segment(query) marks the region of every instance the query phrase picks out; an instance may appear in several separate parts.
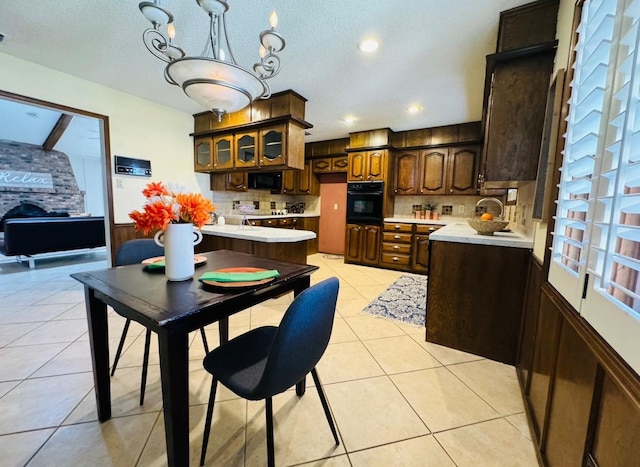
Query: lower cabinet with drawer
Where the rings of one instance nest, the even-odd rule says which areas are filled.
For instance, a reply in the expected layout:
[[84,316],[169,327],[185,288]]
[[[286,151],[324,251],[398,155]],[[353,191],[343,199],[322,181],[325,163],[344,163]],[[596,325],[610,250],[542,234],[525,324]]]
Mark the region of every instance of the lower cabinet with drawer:
[[379,266],[387,268],[422,274],[428,274],[428,249],[429,235],[433,232],[442,227],[442,225],[428,224],[394,223],[384,222],[381,242],[381,252]]
[[413,225],[400,223],[384,223],[383,228],[381,249],[380,266],[408,271],[411,271],[412,259],[411,257]]

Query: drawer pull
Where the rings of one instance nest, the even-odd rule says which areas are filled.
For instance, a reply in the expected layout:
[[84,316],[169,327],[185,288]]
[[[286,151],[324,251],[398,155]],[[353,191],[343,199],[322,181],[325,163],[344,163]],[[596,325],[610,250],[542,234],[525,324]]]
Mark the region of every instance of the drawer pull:
[[393,261],[395,262],[399,261],[399,258],[397,257],[393,257]]
[[402,238],[398,235],[395,235],[394,238],[395,239],[399,239]]
[[402,227],[400,225],[396,225],[395,224],[394,229],[399,229]]
[[401,248],[397,245],[394,245],[393,248],[394,250],[398,250]]

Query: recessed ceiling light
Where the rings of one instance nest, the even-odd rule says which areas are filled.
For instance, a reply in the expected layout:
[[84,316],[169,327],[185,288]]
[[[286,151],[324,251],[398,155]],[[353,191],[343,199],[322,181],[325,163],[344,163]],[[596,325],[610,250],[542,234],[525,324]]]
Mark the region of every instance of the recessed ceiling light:
[[417,113],[423,110],[423,107],[417,104],[413,104],[415,105],[410,105],[407,109],[408,112],[413,114],[416,113]]
[[354,123],[357,119],[353,116],[348,116],[344,118],[344,122],[348,124]]
[[374,38],[367,38],[363,40],[358,44],[358,49],[363,52],[366,53],[371,53],[375,51],[379,48],[380,43],[379,43],[378,39]]

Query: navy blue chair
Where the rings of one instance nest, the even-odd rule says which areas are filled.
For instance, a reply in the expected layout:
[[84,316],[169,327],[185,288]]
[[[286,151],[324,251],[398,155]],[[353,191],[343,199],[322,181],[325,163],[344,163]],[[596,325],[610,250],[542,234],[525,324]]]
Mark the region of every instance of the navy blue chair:
[[[156,244],[153,239],[135,239],[124,242],[117,251],[114,266],[121,266],[135,264],[139,264],[144,260],[150,258],[164,255],[164,248]],[[147,329],[145,339],[141,385],[140,398],[140,405],[143,405],[144,401],[148,367],[151,330]],[[114,359],[111,372],[111,377],[115,373],[129,328],[131,321],[127,317]],[[209,350],[205,333],[202,327],[200,331],[202,337],[205,350],[208,354]]]
[[235,338],[210,352],[203,361],[204,367],[213,377],[206,417],[200,465],[204,465],[218,381],[240,397],[250,400],[265,400],[266,410],[267,451],[269,466],[275,466],[272,397],[287,390],[298,383],[310,372],[312,376],[336,444],[340,445],[337,432],[317,371],[315,367],[328,345],[331,334],[339,287],[338,278],[330,278],[305,290],[296,297],[287,310],[279,327],[269,326],[257,328]]

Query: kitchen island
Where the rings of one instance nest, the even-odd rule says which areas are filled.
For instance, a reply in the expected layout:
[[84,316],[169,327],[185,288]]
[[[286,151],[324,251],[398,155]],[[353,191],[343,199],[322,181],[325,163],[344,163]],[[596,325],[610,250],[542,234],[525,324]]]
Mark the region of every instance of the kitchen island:
[[533,240],[517,232],[500,232],[490,236],[480,235],[465,223],[455,222],[445,226],[430,235],[430,271],[427,290],[426,340],[435,343],[478,355],[512,365],[516,362],[518,342],[528,267]]
[[204,225],[201,230],[203,237],[202,242],[196,246],[196,253],[223,249],[253,254],[261,257],[291,262],[301,264],[307,264],[307,242],[316,238],[316,234],[310,231],[287,229],[275,229],[266,227],[231,225]]

